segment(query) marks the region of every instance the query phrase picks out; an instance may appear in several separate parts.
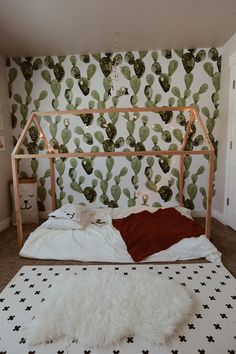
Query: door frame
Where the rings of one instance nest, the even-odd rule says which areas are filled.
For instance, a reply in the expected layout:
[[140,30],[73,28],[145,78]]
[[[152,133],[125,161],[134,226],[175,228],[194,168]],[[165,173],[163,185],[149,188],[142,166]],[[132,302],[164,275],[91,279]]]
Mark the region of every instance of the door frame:
[[[233,101],[233,88],[232,90],[233,80],[232,78],[233,74],[233,70],[235,70],[235,75],[236,73],[236,52],[234,52],[231,56],[230,54],[228,66],[230,72],[229,77],[229,90],[228,111],[228,123],[226,149],[226,161],[225,182],[225,186],[224,201],[225,209],[224,218],[226,225],[228,225],[229,217],[229,208],[227,204],[227,199],[229,198],[230,190],[229,191],[230,183],[230,170],[231,152],[230,143],[232,140],[232,130],[233,120],[232,116],[233,108],[232,109]],[[234,75],[236,81],[236,74],[235,76]],[[236,89],[235,87],[235,91],[236,93]]]

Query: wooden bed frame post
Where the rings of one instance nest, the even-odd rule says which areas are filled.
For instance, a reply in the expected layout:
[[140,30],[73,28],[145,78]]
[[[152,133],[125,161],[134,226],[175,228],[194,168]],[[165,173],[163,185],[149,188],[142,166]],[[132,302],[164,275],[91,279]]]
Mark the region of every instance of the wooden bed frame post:
[[23,245],[23,232],[22,221],[20,205],[19,186],[18,175],[18,171],[17,160],[12,156],[11,160],[12,166],[13,187],[14,203],[15,207],[16,219],[17,233],[18,241],[18,245],[19,249],[21,249]]
[[181,154],[180,156],[180,160],[179,177],[179,202],[180,206],[183,206],[183,196],[184,180],[184,154]]
[[184,181],[184,159],[186,155],[184,153],[185,146],[187,142],[188,137],[193,123],[195,118],[195,114],[194,116],[192,109],[190,112],[189,119],[186,129],[186,132],[183,139],[180,149],[180,159],[179,178],[179,202],[180,206],[183,206],[183,199]]
[[52,207],[53,212],[56,208],[56,194],[55,177],[55,169],[54,165],[55,161],[55,158],[49,158],[50,166],[50,174],[51,190]]
[[206,215],[205,228],[205,232],[207,237],[210,238],[211,234],[211,216],[212,202],[213,188],[214,170],[214,151],[211,151],[211,153],[209,156],[209,168],[208,187],[207,200]]

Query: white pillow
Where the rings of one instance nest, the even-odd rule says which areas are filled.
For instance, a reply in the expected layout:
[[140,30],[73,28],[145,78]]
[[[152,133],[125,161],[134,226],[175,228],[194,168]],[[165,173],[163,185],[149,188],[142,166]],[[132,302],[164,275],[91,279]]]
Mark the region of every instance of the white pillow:
[[50,219],[40,226],[52,229],[80,229],[85,228],[92,224],[99,226],[110,224],[111,226],[111,218],[107,208],[92,209],[86,206],[77,205],[73,204],[65,204],[60,208],[48,214]]
[[67,219],[60,218],[56,218],[50,217],[47,221],[42,224],[41,224],[39,228],[57,229],[60,230],[70,230],[83,229],[79,222]]

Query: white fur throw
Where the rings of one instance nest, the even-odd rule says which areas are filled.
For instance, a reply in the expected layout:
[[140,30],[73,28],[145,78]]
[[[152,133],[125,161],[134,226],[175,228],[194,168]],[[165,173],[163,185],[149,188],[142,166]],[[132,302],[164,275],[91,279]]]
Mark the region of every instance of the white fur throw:
[[186,289],[171,280],[164,279],[159,276],[146,273],[136,272],[125,275],[107,271],[99,272],[85,272],[79,275],[74,275],[60,280],[50,289],[45,302],[29,327],[28,338],[31,345],[57,339],[63,336],[77,339],[81,344],[92,347],[101,346],[106,346],[116,343],[122,338],[132,335],[137,335],[155,344],[163,343],[166,336],[170,336],[176,328],[190,311],[192,301]]

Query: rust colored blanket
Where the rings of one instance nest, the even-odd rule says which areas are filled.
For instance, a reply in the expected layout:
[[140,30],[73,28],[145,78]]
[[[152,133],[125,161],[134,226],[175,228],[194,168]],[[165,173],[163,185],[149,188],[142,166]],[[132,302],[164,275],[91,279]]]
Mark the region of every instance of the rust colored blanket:
[[136,214],[132,214],[125,218],[112,220],[113,226],[118,230],[119,230],[124,241],[126,243],[127,249],[133,260],[137,262],[152,254],[168,248],[182,239],[189,237],[195,237],[204,234],[204,229],[196,222],[182,215],[174,208],[167,208],[165,209],[159,209],[153,213],[147,211],[143,211]]

